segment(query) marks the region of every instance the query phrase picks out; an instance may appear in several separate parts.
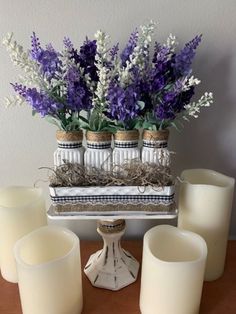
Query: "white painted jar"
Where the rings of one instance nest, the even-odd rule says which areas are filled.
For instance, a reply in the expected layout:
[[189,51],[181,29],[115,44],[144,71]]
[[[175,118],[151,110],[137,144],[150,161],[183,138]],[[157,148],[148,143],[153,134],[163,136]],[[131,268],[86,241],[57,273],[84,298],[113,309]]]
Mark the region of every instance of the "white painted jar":
[[140,148],[138,147],[139,137],[139,131],[137,130],[130,130],[126,131],[117,131],[114,136],[114,141],[113,160],[113,164],[118,167],[122,165],[123,163],[132,159],[140,159]]
[[87,147],[84,156],[84,164],[87,168],[91,168],[93,167],[98,169],[102,169],[108,171],[110,171],[112,166],[112,150],[111,146],[112,138],[112,134],[108,132],[99,132],[87,131],[86,135]]
[[203,238],[197,234],[168,225],[160,225],[151,229],[145,234],[143,242],[142,272],[141,277],[140,302],[140,309],[142,314],[195,314],[199,313],[206,259],[207,255],[207,245]]
[[164,166],[169,166],[170,162],[170,154],[168,148],[168,144],[169,130],[165,129],[166,130],[160,130],[156,131],[146,130],[143,131],[143,145],[141,157],[143,163],[144,162],[155,163]]
[[65,163],[63,162],[78,163],[82,165],[83,165],[84,157],[84,149],[82,145],[83,137],[83,132],[81,131],[77,131],[67,132],[60,130],[56,131],[56,135],[58,146],[57,150],[54,153],[54,166],[59,166],[63,164]]

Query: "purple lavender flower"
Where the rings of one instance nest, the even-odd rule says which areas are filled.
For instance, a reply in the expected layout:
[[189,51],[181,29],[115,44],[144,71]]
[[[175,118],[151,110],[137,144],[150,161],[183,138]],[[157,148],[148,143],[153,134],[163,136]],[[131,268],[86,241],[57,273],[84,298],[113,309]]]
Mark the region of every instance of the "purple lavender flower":
[[34,110],[38,113],[43,117],[47,116],[48,115],[56,117],[59,110],[63,109],[63,104],[59,103],[52,99],[51,99],[42,91],[38,92],[36,88],[28,88],[19,84],[15,83],[17,84],[12,84],[13,87],[16,92],[20,95],[31,105],[33,110]]
[[27,87],[22,85],[23,84],[14,83],[16,84],[10,83],[12,86],[15,92],[19,94],[21,96],[25,98],[26,96],[27,91]]
[[31,50],[30,54],[33,59],[36,60],[38,59],[38,57],[40,54],[42,50],[40,43],[39,38],[37,37],[35,32],[33,32],[33,34],[31,36]]
[[168,91],[170,92],[165,92],[162,97],[162,101],[163,103],[167,103],[172,104],[174,101],[175,103],[176,96],[177,96],[175,92],[176,91]]
[[38,57],[37,60],[39,63],[40,64],[42,73],[46,76],[49,81],[54,77],[56,72],[59,68],[60,64],[60,59],[59,61],[58,55],[55,51],[47,50],[43,50]]
[[150,92],[153,93],[159,93],[164,87],[175,79],[173,75],[173,70],[171,64],[171,60],[170,49],[167,47],[159,45],[161,44],[156,44],[155,53],[154,52],[153,62],[153,66],[150,70],[149,72]]
[[57,52],[56,51],[52,45],[53,44],[49,43],[46,45],[46,50],[53,52]]
[[178,96],[177,100],[173,106],[173,110],[174,109],[176,113],[178,113],[184,110],[184,106],[190,103],[190,101],[194,94],[194,86],[191,86],[189,90],[181,92]]
[[123,123],[123,125],[128,129],[129,122],[139,116],[140,108],[137,102],[139,98],[138,95],[137,90],[135,86],[131,85],[124,89],[116,83],[112,82],[110,85],[107,98],[108,102],[108,108],[107,115],[111,118]]
[[33,109],[39,113],[43,117],[48,115],[53,116],[55,116],[59,110],[63,108],[63,105],[51,99],[46,95],[44,93],[40,92],[37,91],[36,88],[29,88],[27,91],[25,99],[26,99],[26,101],[30,103]]
[[84,69],[85,73],[86,74],[90,74],[91,79],[94,81],[98,81],[97,70],[95,63],[95,57],[97,50],[96,40],[89,40],[87,37],[85,41],[83,44],[80,48],[80,52],[77,58],[78,63],[80,63],[80,66]]
[[169,59],[170,53],[170,49],[168,47],[164,46],[162,46],[158,45],[158,50],[155,51],[153,59],[153,63],[155,66],[159,71],[163,71],[163,68],[168,61]]
[[157,105],[154,109],[154,114],[156,119],[160,121],[167,120],[174,120],[176,116],[173,110],[173,108],[166,103],[164,103]]
[[185,105],[189,104],[191,99],[195,93],[195,87],[193,86],[191,86],[189,90],[185,91],[180,94],[180,98],[183,104]]
[[172,86],[170,89],[163,89],[157,98],[158,104],[154,109],[154,113],[155,117],[159,120],[174,120],[176,116],[176,114],[179,110],[179,108],[183,108],[183,104],[180,100],[180,95],[182,91],[183,83],[182,85],[182,80],[177,80]]
[[[174,111],[173,106],[176,101],[178,93],[176,88],[172,91],[165,90],[166,86],[173,84],[175,82],[175,78],[172,67],[172,57],[170,49],[167,47],[158,43],[156,43],[152,62],[152,66],[149,70],[147,78],[147,82],[149,83],[149,91],[145,93],[142,92],[142,96],[141,100],[145,101],[145,107],[143,113],[153,111],[154,115],[158,120],[167,119],[174,117],[173,112]],[[158,105],[155,104],[158,103]]]
[[77,49],[73,48],[72,48],[71,52],[70,50],[71,59],[73,59],[75,63],[75,64],[79,64],[80,60],[80,57]]
[[196,37],[186,44],[182,50],[177,54],[176,54],[173,66],[175,72],[178,77],[182,76],[186,76],[190,74],[191,70],[191,65],[196,52],[196,50],[201,41],[202,35],[197,35]]
[[73,67],[72,67],[68,70],[66,79],[67,81],[67,108],[73,111],[74,112],[79,112],[84,109],[84,110],[88,110],[92,108],[91,92],[89,91],[87,86],[83,79],[81,78],[77,68]]
[[157,56],[162,47],[162,45],[160,43],[156,42],[155,42],[154,46],[154,50],[152,62],[155,63],[155,62],[157,58]]
[[163,97],[159,97],[159,103],[154,109],[154,113],[157,119],[160,120],[171,120],[175,119],[175,108],[174,108],[177,101],[177,96],[175,92],[176,91],[168,91],[170,92],[166,92],[161,96]]
[[182,79],[178,79],[174,84],[170,90],[164,90],[160,95],[158,98],[159,103],[154,109],[154,114],[157,119],[162,120],[174,120],[177,114],[182,111],[185,110],[184,106],[190,102],[190,100],[194,94],[194,86],[190,87],[190,89],[186,91],[182,91],[183,85]]
[[52,46],[53,45],[48,45],[47,49],[42,49],[40,45],[39,39],[36,36],[35,32],[34,31],[31,37],[31,43],[32,47],[31,52],[31,57],[39,63],[41,72],[49,81],[54,77],[56,72],[59,68],[61,63],[58,57],[58,54]]
[[153,92],[157,92],[157,93],[163,89],[165,85],[166,81],[165,76],[161,74],[162,75],[158,75],[156,72],[152,74],[153,80],[152,78],[151,85],[151,91]]
[[119,50],[119,43],[117,43],[117,44],[113,46],[110,50],[111,61],[114,61],[115,57],[116,57]]
[[72,42],[69,37],[64,37],[63,42],[66,49],[71,50],[74,48]]
[[97,47],[96,42],[96,40],[89,40],[86,36],[86,39],[83,44],[80,48],[80,58],[85,61],[87,58],[90,62],[93,61],[94,61],[95,56]]
[[126,66],[126,61],[128,61],[130,57],[130,56],[133,52],[135,47],[137,46],[138,36],[138,32],[136,29],[135,31],[131,33],[130,37],[126,46],[122,52],[120,57],[121,57],[122,62],[122,66]]

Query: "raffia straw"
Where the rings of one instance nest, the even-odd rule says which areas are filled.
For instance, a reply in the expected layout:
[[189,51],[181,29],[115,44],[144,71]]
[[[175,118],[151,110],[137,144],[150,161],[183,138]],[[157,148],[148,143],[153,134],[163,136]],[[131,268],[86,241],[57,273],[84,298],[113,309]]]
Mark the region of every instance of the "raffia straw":
[[117,170],[106,171],[102,169],[92,168],[87,168],[79,164],[66,163],[59,166],[55,169],[51,169],[51,175],[49,176],[50,186],[55,187],[70,187],[77,186],[75,187],[90,186],[151,186],[154,188],[160,188],[160,187],[173,185],[175,180],[171,174],[169,167],[150,163],[143,163],[138,160],[129,160],[119,166],[114,166]]

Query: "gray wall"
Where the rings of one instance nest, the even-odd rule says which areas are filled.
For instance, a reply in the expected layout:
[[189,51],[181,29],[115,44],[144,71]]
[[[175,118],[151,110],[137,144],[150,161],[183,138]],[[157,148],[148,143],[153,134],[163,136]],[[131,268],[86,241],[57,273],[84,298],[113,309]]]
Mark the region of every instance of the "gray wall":
[[[32,30],[36,31],[44,43],[52,41],[56,48],[60,48],[63,35],[69,35],[74,42],[80,44],[86,35],[91,37],[99,27],[108,32],[111,36],[114,42],[118,41],[123,45],[131,31],[138,25],[147,21],[151,18],[159,22],[156,38],[162,42],[171,32],[177,35],[181,44],[192,38],[195,34],[204,33],[203,41],[199,49],[194,66],[196,76],[203,80],[199,90],[199,94],[205,91],[213,91],[215,98],[215,102],[210,109],[205,109],[200,118],[186,125],[181,134],[172,129],[170,147],[176,154],[173,161],[173,167],[176,174],[187,168],[198,167],[210,168],[228,175],[235,177],[236,173],[236,96],[235,92],[236,72],[236,24],[235,20],[236,12],[236,0],[147,0],[143,1],[111,0],[66,0],[0,0],[0,38],[8,31],[14,31],[16,38],[26,47],[30,46],[29,40]],[[52,155],[56,147],[55,136],[55,128],[40,118],[31,118],[31,110],[26,106],[6,110],[2,104],[0,110],[0,186],[17,184],[30,185],[38,179],[45,179],[46,173],[37,169],[41,166],[50,166],[52,162]],[[1,46],[0,51],[0,99],[12,92],[9,83],[15,80],[17,72],[13,67],[5,50]],[[81,237],[95,236],[95,222],[72,223],[66,222],[72,229],[78,231]],[[128,223],[128,236],[141,236],[145,230],[159,221],[150,222],[134,221]],[[231,236],[236,236],[235,201],[231,224]],[[47,194],[47,183],[40,183],[44,188]]]

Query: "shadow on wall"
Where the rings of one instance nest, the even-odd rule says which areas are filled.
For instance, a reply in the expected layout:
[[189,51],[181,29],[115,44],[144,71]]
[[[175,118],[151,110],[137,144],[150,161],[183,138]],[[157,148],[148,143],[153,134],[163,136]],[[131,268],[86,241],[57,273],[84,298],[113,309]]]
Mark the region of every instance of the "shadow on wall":
[[[232,177],[236,178],[236,114],[235,91],[229,90],[231,74],[233,70],[232,65],[232,55],[223,58],[216,63],[210,62],[210,55],[199,58],[197,67],[200,71],[197,77],[204,78],[201,88],[198,88],[200,92],[196,97],[202,94],[206,91],[212,91],[214,95],[214,102],[210,108],[204,108],[198,119],[192,119],[189,123],[185,124],[184,130],[180,133],[172,129],[169,148],[177,154],[173,156],[173,170],[176,175],[180,175],[182,170],[190,168],[208,168],[222,173]],[[236,235],[236,195],[235,194],[231,221],[231,234]]]

